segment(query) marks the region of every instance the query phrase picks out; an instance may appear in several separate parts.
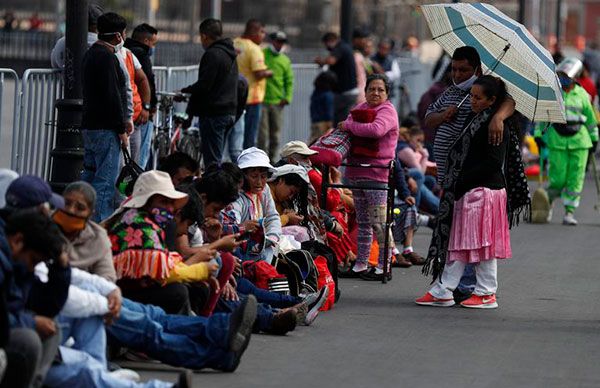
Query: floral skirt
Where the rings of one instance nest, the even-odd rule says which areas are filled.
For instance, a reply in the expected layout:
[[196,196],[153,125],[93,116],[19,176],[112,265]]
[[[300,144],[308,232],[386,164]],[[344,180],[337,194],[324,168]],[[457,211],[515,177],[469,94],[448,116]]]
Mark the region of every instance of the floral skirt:
[[459,261],[467,263],[476,263],[487,260],[510,258],[512,255],[506,205],[507,197],[505,189],[493,190],[488,188],[478,187],[468,192],[459,200],[455,202],[448,251],[448,261]]

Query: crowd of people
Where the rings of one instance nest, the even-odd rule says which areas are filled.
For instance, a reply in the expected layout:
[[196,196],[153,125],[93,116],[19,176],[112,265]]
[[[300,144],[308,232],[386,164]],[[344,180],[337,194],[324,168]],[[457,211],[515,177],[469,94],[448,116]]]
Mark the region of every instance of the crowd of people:
[[[421,266],[435,280],[427,293],[414,301],[424,306],[483,308],[497,308],[497,260],[512,257],[509,229],[528,217],[531,204],[521,153],[523,130],[503,80],[484,74],[477,49],[467,46],[456,49],[438,81],[421,99],[419,116],[401,120],[391,98],[401,71],[390,53],[393,43],[383,39],[374,55],[368,31],[356,29],[351,46],[331,31],[321,38],[330,55],[314,59],[326,68],[315,79],[311,105],[311,138],[279,145],[284,107],[292,102],[294,80],[289,57],[285,54],[286,33],[278,30],[269,35],[269,45],[261,49],[266,29],[258,20],[249,20],[242,35],[233,40],[224,36],[221,21],[207,18],[198,27],[204,52],[199,64],[198,81],[181,90],[191,95],[186,112],[198,122],[202,144],[201,161],[177,150],[159,161],[157,170],[148,166],[154,112],[157,102],[151,59],[159,31],[146,23],[136,26],[128,39],[126,19],[92,4],[89,8],[88,49],[82,62],[84,167],[81,181],[70,183],[59,196],[53,193],[48,183],[39,178],[0,169],[0,281],[2,285],[0,343],[1,387],[56,386],[164,387],[174,385],[158,380],[141,383],[136,372],[116,367],[110,362],[122,357],[143,361],[154,360],[190,370],[209,368],[225,372],[235,372],[254,332],[285,336],[299,325],[311,326],[321,311],[330,310],[341,295],[338,277],[375,281],[385,280],[387,259],[396,267]],[[564,224],[576,224],[573,214],[579,201],[589,149],[597,144],[597,125],[581,61],[568,60],[557,67],[567,110],[567,126],[538,126],[538,144],[549,152],[550,201],[561,196],[565,206]],[[147,171],[135,175],[131,192],[125,195],[116,188],[124,152]],[[414,244],[415,231],[422,226],[434,230],[427,255],[421,256]],[[320,158],[328,138],[346,165],[329,165]],[[65,43],[61,38],[52,52],[52,66],[63,68]],[[190,386],[190,372],[182,372],[175,386]],[[388,192],[393,191],[393,223],[389,221]]]

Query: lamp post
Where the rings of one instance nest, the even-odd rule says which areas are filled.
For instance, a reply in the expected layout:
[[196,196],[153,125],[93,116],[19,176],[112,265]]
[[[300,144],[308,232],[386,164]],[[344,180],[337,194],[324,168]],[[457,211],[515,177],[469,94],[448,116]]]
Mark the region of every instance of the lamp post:
[[82,60],[87,47],[88,13],[88,0],[66,0],[65,68],[64,73],[64,98],[56,101],[55,108],[57,109],[56,136],[55,148],[51,152],[52,162],[51,166],[50,183],[55,191],[61,192],[68,183],[80,179],[83,163],[83,143],[80,131],[83,107],[82,74]]
[[352,39],[352,0],[341,0],[340,25],[340,35],[341,39],[347,43],[350,43]]

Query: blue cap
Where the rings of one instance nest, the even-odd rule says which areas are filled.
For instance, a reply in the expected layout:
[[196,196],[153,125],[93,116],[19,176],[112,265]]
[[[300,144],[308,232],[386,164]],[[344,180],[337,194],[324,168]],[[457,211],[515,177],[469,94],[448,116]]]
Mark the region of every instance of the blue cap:
[[30,175],[25,175],[16,179],[11,183],[6,192],[6,205],[15,208],[23,209],[37,206],[47,202],[55,208],[64,209],[64,201],[63,197],[52,192],[49,184],[44,180],[36,176]]

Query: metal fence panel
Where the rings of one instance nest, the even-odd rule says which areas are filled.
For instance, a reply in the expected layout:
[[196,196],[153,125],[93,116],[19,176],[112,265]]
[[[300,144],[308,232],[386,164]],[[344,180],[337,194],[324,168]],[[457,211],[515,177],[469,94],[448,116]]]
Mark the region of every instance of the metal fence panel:
[[13,150],[11,168],[21,174],[31,174],[39,176],[45,179],[49,178],[51,165],[50,152],[54,146],[55,140],[55,126],[56,114],[54,109],[55,101],[63,97],[63,81],[61,71],[56,69],[30,69],[24,72],[20,93],[20,111],[18,123],[14,128],[13,141]]
[[20,84],[18,75],[13,69],[0,69],[0,145],[0,166],[7,167],[10,165],[10,160],[11,154],[9,144],[12,144],[13,128],[18,119],[19,107],[18,108],[19,100],[19,88]]
[[294,64],[292,67],[295,78],[293,100],[291,104],[284,109],[284,120],[281,138],[281,145],[293,140],[299,140],[307,142],[310,137],[310,129],[311,125],[310,114],[310,99],[313,89],[313,81],[320,71],[318,65],[308,64]]
[[162,91],[166,90],[168,81],[168,68],[164,66],[154,66],[153,69],[154,74],[155,78],[155,83],[156,91]]

